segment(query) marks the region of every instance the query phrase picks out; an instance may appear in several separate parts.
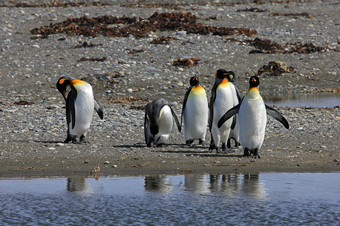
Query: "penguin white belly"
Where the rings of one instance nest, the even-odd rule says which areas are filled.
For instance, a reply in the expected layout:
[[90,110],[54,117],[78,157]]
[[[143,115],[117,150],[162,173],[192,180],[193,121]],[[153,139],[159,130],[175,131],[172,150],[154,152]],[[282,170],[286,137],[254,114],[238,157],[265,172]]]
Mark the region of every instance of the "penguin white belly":
[[90,127],[92,120],[94,108],[94,98],[92,88],[89,84],[85,84],[87,85],[76,85],[75,87],[77,91],[77,96],[75,102],[75,125],[73,129],[72,128],[72,119],[70,124],[69,126],[70,130],[70,134],[73,135],[79,136],[87,132],[90,128]]
[[240,135],[240,142],[243,148],[247,148],[251,150],[258,149],[262,146],[264,139],[267,120],[267,115],[265,106],[262,98],[255,99],[250,99],[244,98],[239,110],[239,117]]
[[185,140],[187,140],[200,139],[205,140],[206,133],[209,114],[208,103],[207,99],[205,95],[192,95],[190,94],[188,98],[184,112],[184,134]]
[[232,124],[232,119],[228,119],[219,129],[217,125],[217,124],[219,120],[227,111],[233,107],[232,91],[231,91],[230,87],[226,87],[226,88],[217,89],[216,97],[214,105],[213,123],[212,128],[213,137],[215,142],[216,147],[217,146],[219,145],[219,141],[224,142],[226,142],[229,136],[231,124]]
[[173,124],[173,118],[170,107],[167,105],[166,105],[160,110],[159,117],[159,132],[156,134],[155,139],[155,144],[160,144],[165,142],[169,137],[172,130]]

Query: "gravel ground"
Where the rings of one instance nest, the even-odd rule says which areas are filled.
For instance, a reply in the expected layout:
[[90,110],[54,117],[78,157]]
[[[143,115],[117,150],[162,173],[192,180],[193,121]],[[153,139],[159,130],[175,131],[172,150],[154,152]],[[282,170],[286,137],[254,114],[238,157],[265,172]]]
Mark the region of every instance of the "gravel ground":
[[[182,100],[191,76],[198,75],[209,96],[214,80],[213,73],[220,68],[234,71],[238,77],[238,86],[243,96],[246,92],[249,77],[271,61],[281,61],[294,68],[295,73],[285,73],[281,76],[260,75],[261,82],[260,91],[266,100],[302,94],[331,93],[338,95],[340,88],[340,58],[339,51],[340,33],[339,2],[327,1],[290,3],[240,4],[195,3],[172,6],[145,7],[134,5],[126,7],[119,3],[102,6],[60,7],[12,7],[14,2],[0,1],[0,60],[1,64],[0,105],[0,138],[2,145],[0,149],[0,172],[1,176],[90,174],[94,168],[100,166],[100,175],[162,173],[280,171],[327,171],[340,169],[340,108],[280,108],[279,110],[289,121],[291,127],[288,131],[270,117],[264,145],[260,152],[262,159],[241,158],[242,149],[229,154],[208,153],[209,134],[205,146],[185,147],[183,135],[174,130],[166,146],[158,148],[145,148],[143,131],[143,106],[157,97],[164,97],[172,103],[179,117]],[[155,31],[142,38],[97,36],[98,37],[68,36],[63,33],[52,35],[45,39],[32,38],[31,29],[50,24],[64,21],[68,18],[85,16],[94,17],[109,15],[120,17],[125,15],[147,18],[156,12],[186,12],[196,15],[199,23],[221,27],[248,28],[257,30],[257,36],[222,36],[193,34],[183,31]],[[97,101],[104,107],[104,121],[95,115],[88,137],[90,144],[63,144],[66,134],[65,103],[54,85],[59,77],[65,75],[80,78],[92,83]],[[280,44],[300,42],[327,48],[327,51],[305,54],[248,54],[255,48],[243,41],[256,38],[267,39]],[[171,65],[178,58],[200,58],[199,64],[186,68]],[[170,36],[174,38],[169,44],[161,45],[149,43],[160,36]],[[308,13],[312,17],[298,16],[270,16],[276,13]],[[105,58],[103,61],[80,61],[81,58]],[[265,12],[241,11],[252,8],[261,9]],[[94,47],[77,48],[86,42]]]

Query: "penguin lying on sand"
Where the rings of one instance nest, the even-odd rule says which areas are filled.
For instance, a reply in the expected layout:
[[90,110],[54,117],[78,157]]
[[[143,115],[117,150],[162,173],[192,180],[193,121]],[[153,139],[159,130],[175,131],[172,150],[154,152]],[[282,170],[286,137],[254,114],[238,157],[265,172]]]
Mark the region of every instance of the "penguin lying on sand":
[[186,144],[190,145],[197,139],[199,140],[199,144],[204,144],[207,129],[208,119],[209,114],[208,103],[205,91],[203,87],[199,85],[199,81],[198,77],[190,77],[190,86],[185,94],[183,103],[181,121],[181,125],[184,118],[184,136]]
[[[66,101],[66,112],[67,126],[68,128],[67,133],[67,137],[64,143],[67,143],[71,141],[74,143],[77,142],[77,138],[79,137],[79,142],[85,142],[86,133],[89,131],[92,120],[93,114],[93,110],[96,110],[100,118],[103,119],[103,111],[98,102],[94,99],[92,87],[91,85],[84,81],[67,76],[62,76],[58,81],[56,85],[58,90],[63,96]],[[68,85],[72,88],[71,89],[66,98],[66,89]]]
[[234,106],[234,103],[232,93],[232,88],[231,85],[233,84],[228,81],[230,73],[223,69],[219,69],[215,74],[216,79],[212,91],[209,106],[209,130],[212,135],[212,137],[209,149],[210,150],[216,149],[217,153],[219,153],[220,149],[219,145],[222,141],[222,151],[226,151],[226,143],[229,137],[230,132],[232,124],[232,119],[224,121],[220,127],[217,126],[217,122],[223,115],[226,112]]
[[259,151],[263,143],[265,135],[265,130],[267,122],[267,113],[283,124],[285,128],[289,129],[289,125],[287,121],[279,112],[265,104],[258,90],[259,80],[258,76],[252,76],[249,81],[250,86],[247,95],[243,99],[240,104],[234,107],[224,114],[218,122],[218,127],[222,126],[224,122],[234,115],[238,114],[240,142],[244,150],[244,156],[251,156],[251,155],[255,158],[260,158]]
[[169,137],[173,127],[173,120],[174,118],[179,131],[181,131],[181,127],[179,123],[178,119],[175,113],[166,100],[162,98],[154,100],[153,102],[147,104],[145,107],[144,130],[145,140],[148,147],[151,147],[153,144],[158,146],[163,144]]

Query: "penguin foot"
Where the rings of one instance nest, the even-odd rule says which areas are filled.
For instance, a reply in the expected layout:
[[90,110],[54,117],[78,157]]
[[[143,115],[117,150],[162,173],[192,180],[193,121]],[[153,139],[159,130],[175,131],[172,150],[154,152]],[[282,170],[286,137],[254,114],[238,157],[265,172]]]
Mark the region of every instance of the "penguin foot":
[[199,139],[199,145],[203,145],[204,144],[204,140],[203,139]]
[[233,138],[229,138],[227,141],[227,146],[230,150],[231,146],[231,142],[229,141]]
[[216,149],[215,143],[212,141],[210,142],[209,151],[211,152],[215,149]]
[[261,158],[261,157],[258,152],[258,149],[254,149],[256,150],[253,150],[253,158],[257,159],[255,158]]
[[66,140],[65,138],[64,143],[68,143],[72,141],[72,143],[76,142],[76,136],[68,134]]
[[226,143],[224,142],[222,142],[222,152],[226,153],[227,151]]
[[81,135],[79,141],[79,143],[83,143],[88,144],[91,143],[85,139],[86,137],[87,136]]
[[244,147],[244,152],[243,157],[250,157],[250,154],[249,149],[245,148]]
[[194,141],[195,140],[186,140],[186,145],[192,146],[192,145]]

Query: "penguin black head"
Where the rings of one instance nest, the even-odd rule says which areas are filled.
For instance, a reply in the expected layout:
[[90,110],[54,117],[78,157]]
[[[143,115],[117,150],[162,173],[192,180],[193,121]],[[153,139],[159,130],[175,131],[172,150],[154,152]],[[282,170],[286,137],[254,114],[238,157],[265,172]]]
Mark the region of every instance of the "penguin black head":
[[257,87],[259,84],[259,78],[256,76],[252,76],[249,81],[250,88],[255,87]]
[[191,86],[195,86],[199,85],[199,78],[195,76],[193,77],[191,77],[190,80],[190,84]]
[[66,101],[66,90],[67,86],[71,84],[71,82],[74,78],[68,76],[64,76],[60,78],[59,78],[57,83],[56,85],[58,90],[63,96]]
[[224,69],[220,69],[216,71],[215,77],[216,77],[220,79],[224,79],[225,78],[229,81],[231,82],[235,80],[233,80],[235,77],[235,75],[233,71],[227,71]]
[[228,74],[226,70],[222,69],[221,69],[217,70],[217,72],[215,73],[215,77],[220,79],[224,79],[227,75]]

